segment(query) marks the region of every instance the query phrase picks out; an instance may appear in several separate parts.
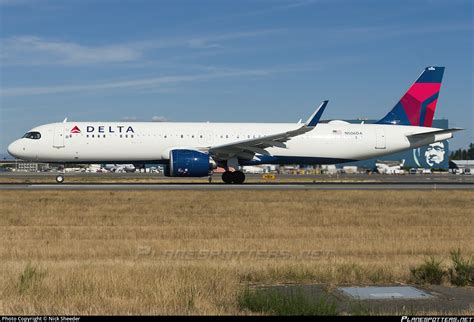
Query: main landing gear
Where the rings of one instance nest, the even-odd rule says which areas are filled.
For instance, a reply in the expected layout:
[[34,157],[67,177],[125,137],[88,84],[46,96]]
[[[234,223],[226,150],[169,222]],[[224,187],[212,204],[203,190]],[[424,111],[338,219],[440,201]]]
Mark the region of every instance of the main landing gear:
[[224,183],[229,184],[233,183],[234,184],[242,184],[245,180],[245,174],[241,171],[236,171],[232,172],[228,171],[225,171],[222,175],[222,181],[223,179]]

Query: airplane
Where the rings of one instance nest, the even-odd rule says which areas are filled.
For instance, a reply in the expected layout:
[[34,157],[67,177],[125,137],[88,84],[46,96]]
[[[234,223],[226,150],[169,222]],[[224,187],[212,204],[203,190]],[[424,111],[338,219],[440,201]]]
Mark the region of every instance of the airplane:
[[381,160],[377,160],[375,164],[378,173],[385,174],[401,174],[403,173],[403,169],[402,169],[405,163],[405,159],[403,159],[399,161]]
[[104,169],[110,172],[120,172],[118,173],[124,172],[128,173],[137,171],[136,170],[136,168],[134,164],[105,164],[104,167]]
[[[243,184],[246,175],[239,169],[247,165],[272,164],[333,164],[363,160],[411,149],[452,138],[455,131],[463,130],[458,128],[445,129],[431,128],[445,67],[431,67],[426,68],[394,107],[381,119],[373,124],[352,124],[338,120],[319,122],[329,101],[323,101],[305,123],[235,123],[133,122],[67,122],[47,124],[36,127],[8,146],[8,153],[19,159],[51,163],[83,163],[140,164],[151,163],[164,165],[166,177],[208,177],[216,167],[224,167],[222,179],[225,183]],[[55,180],[61,184],[65,177],[60,173]]]

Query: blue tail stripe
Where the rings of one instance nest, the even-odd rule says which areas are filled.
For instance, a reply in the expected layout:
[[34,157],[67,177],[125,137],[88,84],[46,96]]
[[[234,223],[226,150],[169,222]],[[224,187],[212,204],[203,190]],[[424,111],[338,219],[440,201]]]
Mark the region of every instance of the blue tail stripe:
[[440,83],[442,80],[445,67],[427,67],[417,80],[416,83]]
[[403,125],[410,124],[409,120],[401,103],[402,102],[398,102],[396,106],[383,118],[375,123],[378,124],[387,124],[396,125],[398,124]]

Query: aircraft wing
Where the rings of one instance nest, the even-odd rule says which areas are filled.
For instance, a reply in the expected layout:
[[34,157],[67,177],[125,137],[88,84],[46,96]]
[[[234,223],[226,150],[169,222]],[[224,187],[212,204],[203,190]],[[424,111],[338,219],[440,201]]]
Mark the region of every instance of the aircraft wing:
[[310,131],[316,127],[329,101],[325,100],[321,104],[313,113],[304,124],[294,130],[261,137],[257,138],[238,141],[221,145],[210,147],[208,151],[211,156],[219,160],[228,160],[234,157],[237,157],[242,159],[251,160],[257,152],[258,153],[264,155],[272,155],[264,149],[272,147],[286,148],[285,142],[294,137]]

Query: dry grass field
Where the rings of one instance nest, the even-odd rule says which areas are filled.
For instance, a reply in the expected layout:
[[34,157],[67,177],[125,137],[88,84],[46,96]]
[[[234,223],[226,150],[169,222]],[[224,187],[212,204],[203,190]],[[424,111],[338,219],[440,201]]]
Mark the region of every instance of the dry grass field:
[[474,193],[469,191],[300,191],[0,191],[0,314],[248,314],[239,308],[237,297],[248,284],[261,284],[302,282],[338,284],[364,284],[409,282],[410,268],[431,255],[448,260],[450,251],[459,248],[467,256],[474,254]]

